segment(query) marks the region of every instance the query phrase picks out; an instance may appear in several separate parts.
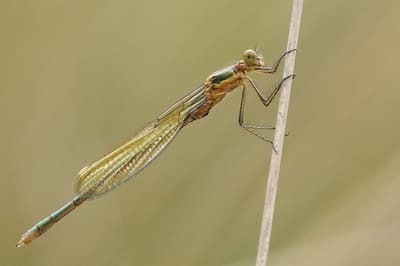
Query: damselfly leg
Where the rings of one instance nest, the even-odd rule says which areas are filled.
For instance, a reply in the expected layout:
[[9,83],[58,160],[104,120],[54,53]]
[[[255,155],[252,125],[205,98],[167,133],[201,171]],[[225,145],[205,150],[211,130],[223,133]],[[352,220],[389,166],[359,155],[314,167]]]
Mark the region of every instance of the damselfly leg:
[[[273,141],[262,135],[255,130],[273,130],[276,128],[272,126],[265,126],[253,125],[249,124],[244,121],[245,108],[246,92],[246,87],[244,83],[243,85],[242,94],[240,106],[239,117],[239,125],[255,136],[268,143],[272,144],[274,149]],[[282,86],[285,81],[291,78],[295,78],[295,74],[284,77],[279,83],[272,91],[268,97],[263,96],[252,79],[248,78],[249,82],[255,90],[261,101],[267,108],[278,93]]]
[[287,55],[297,50],[295,49],[291,49],[281,54],[281,56],[276,60],[272,66],[260,67],[259,67],[255,69],[264,73],[271,73],[271,74],[276,72],[279,67],[280,64],[283,59]]

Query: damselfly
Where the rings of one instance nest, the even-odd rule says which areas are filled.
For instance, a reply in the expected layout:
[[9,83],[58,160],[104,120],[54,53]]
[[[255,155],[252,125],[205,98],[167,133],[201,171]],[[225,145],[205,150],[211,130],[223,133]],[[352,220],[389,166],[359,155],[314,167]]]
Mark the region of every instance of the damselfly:
[[272,66],[264,66],[263,56],[255,50],[248,49],[244,52],[242,60],[232,65],[215,72],[209,76],[203,84],[196,89],[179,100],[130,140],[121,146],[80,171],[76,177],[75,188],[76,196],[68,203],[39,222],[22,235],[16,246],[20,247],[29,243],[44,233],[57,222],[86,200],[96,198],[123,184],[136,175],[154,160],[174,138],[181,129],[191,122],[206,116],[212,108],[224,98],[226,94],[239,87],[243,88],[239,114],[239,125],[258,137],[272,144],[270,140],[257,133],[256,129],[273,129],[273,127],[263,127],[246,124],[244,120],[244,114],[246,90],[246,84],[250,84],[264,105],[268,106],[272,101],[279,91],[284,81],[295,76],[290,75],[282,79],[280,83],[274,88],[268,97],[263,96],[253,80],[248,76],[248,72],[275,73],[284,57],[294,49],[283,53]]

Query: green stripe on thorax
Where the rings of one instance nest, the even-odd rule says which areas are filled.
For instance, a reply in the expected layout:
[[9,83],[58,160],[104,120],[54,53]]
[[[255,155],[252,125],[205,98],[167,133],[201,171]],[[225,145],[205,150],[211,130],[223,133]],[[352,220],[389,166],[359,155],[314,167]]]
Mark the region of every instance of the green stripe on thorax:
[[234,65],[222,69],[218,71],[217,71],[210,76],[210,80],[214,86],[219,84],[221,82],[231,77],[235,74],[236,70],[236,65]]

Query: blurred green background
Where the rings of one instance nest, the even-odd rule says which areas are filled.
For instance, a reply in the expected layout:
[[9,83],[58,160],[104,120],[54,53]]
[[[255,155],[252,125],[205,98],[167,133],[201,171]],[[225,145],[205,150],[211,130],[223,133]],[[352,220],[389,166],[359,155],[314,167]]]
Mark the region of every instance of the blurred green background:
[[[254,265],[271,147],[241,129],[237,122],[240,97],[239,90],[232,93],[205,118],[185,128],[165,152],[133,181],[107,196],[85,204],[31,245],[20,249],[14,247],[21,234],[35,223],[72,198],[73,178],[81,168],[121,144],[176,100],[197,86],[212,72],[237,60],[245,49],[259,45],[267,63],[271,63],[285,48],[292,1],[179,1],[68,1],[62,0],[4,1],[0,3],[0,108],[1,220],[0,265],[177,265]],[[293,86],[286,139],[273,229],[270,266],[288,265],[399,265],[400,211],[399,89],[398,84],[398,48],[400,44],[399,1],[306,1],[304,8],[296,65],[297,78]],[[266,110],[249,90],[248,120],[273,124],[277,104]],[[255,78],[265,92],[280,79],[280,74]]]

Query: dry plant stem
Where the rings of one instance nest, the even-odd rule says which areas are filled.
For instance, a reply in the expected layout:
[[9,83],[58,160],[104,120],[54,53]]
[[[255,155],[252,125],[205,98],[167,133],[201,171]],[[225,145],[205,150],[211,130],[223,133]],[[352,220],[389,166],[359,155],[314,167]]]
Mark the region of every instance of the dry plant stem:
[[[256,263],[256,266],[266,266],[267,263],[272,225],[277,188],[278,184],[281,160],[285,131],[292,81],[292,79],[288,79],[282,86],[277,116],[275,135],[273,141],[276,152],[272,152],[270,164],[267,188],[265,200],[263,216]],[[299,33],[302,9],[303,4],[303,0],[293,0],[291,19],[289,31],[287,50],[293,49],[297,48],[297,42]],[[283,78],[294,73],[295,57],[297,52],[289,53],[286,58],[283,73]]]

